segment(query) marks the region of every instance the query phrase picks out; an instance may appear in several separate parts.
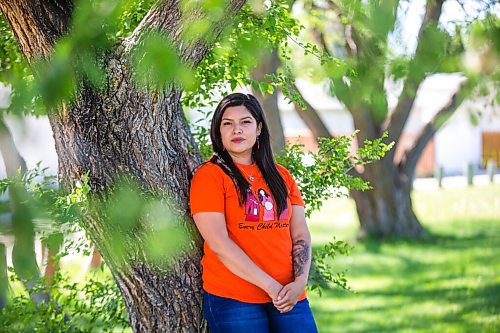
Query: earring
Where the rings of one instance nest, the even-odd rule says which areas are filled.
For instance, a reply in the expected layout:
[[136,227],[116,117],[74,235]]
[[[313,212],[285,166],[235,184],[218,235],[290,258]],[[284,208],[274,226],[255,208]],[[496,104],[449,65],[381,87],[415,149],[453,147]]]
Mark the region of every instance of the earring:
[[260,146],[259,136],[258,134],[256,139],[257,143],[257,150],[259,150]]

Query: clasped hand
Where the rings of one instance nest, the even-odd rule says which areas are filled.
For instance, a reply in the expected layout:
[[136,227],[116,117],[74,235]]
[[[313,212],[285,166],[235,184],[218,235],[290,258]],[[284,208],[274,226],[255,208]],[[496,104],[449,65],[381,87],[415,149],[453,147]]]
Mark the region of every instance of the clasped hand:
[[292,310],[296,304],[300,296],[305,288],[305,285],[299,281],[296,280],[284,286],[281,289],[276,297],[272,297],[274,305],[280,313],[285,313]]

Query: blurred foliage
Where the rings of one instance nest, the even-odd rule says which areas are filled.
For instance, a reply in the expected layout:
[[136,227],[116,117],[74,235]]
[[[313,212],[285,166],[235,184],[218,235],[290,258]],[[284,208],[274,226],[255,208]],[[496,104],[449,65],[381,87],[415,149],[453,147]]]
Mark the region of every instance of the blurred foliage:
[[136,260],[148,262],[159,268],[168,269],[171,259],[185,250],[189,240],[189,236],[183,224],[182,216],[178,216],[179,212],[174,205],[160,193],[153,193],[143,190],[140,185],[129,179],[122,178],[103,196],[89,198],[88,202],[93,211],[89,214],[96,214],[104,226],[106,234],[112,235],[112,242],[107,242],[109,254],[116,264],[130,265]]
[[[148,264],[165,271],[169,269],[171,259],[187,249],[188,235],[179,216],[174,216],[175,207],[160,194],[153,194],[144,190],[130,179],[122,178],[104,195],[97,196],[91,193],[88,174],[73,185],[70,193],[59,189],[56,176],[46,176],[45,171],[39,163],[36,168],[14,177],[0,180],[0,194],[10,191],[13,185],[24,187],[26,195],[23,199],[24,206],[28,209],[35,230],[43,241],[43,246],[51,246],[51,241],[63,245],[55,259],[55,265],[62,258],[69,255],[91,255],[92,247],[92,234],[85,234],[84,230],[92,230],[85,224],[94,218],[98,218],[103,232],[110,236],[106,244],[106,259],[115,265],[125,264],[121,269],[126,269],[137,261]],[[29,282],[16,270],[10,268],[11,283],[22,282],[26,292],[7,293],[7,306],[0,311],[0,328],[10,331],[76,332],[115,331],[129,326],[128,319],[120,292],[110,275],[107,279],[89,277],[83,284],[71,282],[72,276],[64,276],[58,271],[50,284],[42,278],[34,282],[31,276]],[[41,302],[34,302],[32,295],[48,295],[47,299]],[[2,234],[11,234],[11,230],[3,229]]]
[[[43,278],[39,280],[34,289],[39,293],[45,293],[51,295],[50,300],[36,304],[27,294],[19,294],[14,296],[5,308],[0,311],[0,325],[2,332],[114,332],[123,331],[129,327],[128,314],[119,290],[111,276],[98,278],[96,275],[87,277],[83,283],[72,282],[58,270],[55,275],[51,284],[47,284]],[[10,277],[12,283],[21,282],[12,271]]]
[[[357,149],[356,153],[352,153],[350,148],[356,132],[349,136],[339,136],[331,139],[321,138],[318,143],[319,149],[317,153],[305,154],[302,145],[287,146],[281,155],[277,156],[277,162],[287,168],[293,176],[300,190],[306,205],[306,216],[310,217],[312,211],[319,210],[327,199],[333,197],[348,197],[348,190],[358,190],[365,191],[371,188],[369,184],[360,178],[353,175],[351,171],[357,166],[364,166],[381,158],[393,147],[394,143],[384,143],[383,140],[388,136],[385,132],[382,137],[372,141],[366,140],[363,146]],[[312,291],[316,292],[321,295],[324,288],[335,286],[345,289],[349,289],[345,272],[334,273],[331,264],[338,255],[349,255],[351,248],[347,242],[334,240],[314,252],[308,287]]]
[[[463,63],[468,72],[468,75],[474,77],[477,84],[473,94],[480,97],[492,97],[486,100],[486,104],[492,106],[496,106],[500,105],[500,77],[500,18],[490,13],[484,19],[475,21],[468,29],[469,32],[465,41],[465,53],[463,57]],[[482,110],[478,110],[479,116]]]
[[[77,4],[71,22],[70,32],[57,42],[49,59],[36,58],[30,59],[31,65],[26,67],[26,62],[22,60],[22,66],[10,69],[10,75],[0,78],[13,86],[12,102],[10,112],[29,114],[43,114],[62,103],[70,102],[76,96],[81,81],[85,82],[97,89],[102,89],[105,82],[105,73],[100,62],[104,53],[113,45],[114,37],[119,32],[118,19],[123,9],[123,2],[79,0]],[[9,40],[8,49],[1,57],[18,49],[18,45],[9,31]],[[1,25],[6,25],[3,16]],[[20,75],[20,68],[24,75]]]
[[[409,3],[391,0],[377,1],[341,0],[328,2],[311,0],[305,0],[297,3],[303,10],[297,10],[301,22],[305,26],[300,37],[317,45],[322,51],[342,59],[348,67],[344,70],[314,62],[312,57],[299,59],[292,64],[292,70],[295,76],[317,82],[325,79],[329,81],[329,92],[336,97],[351,111],[363,110],[369,113],[374,124],[382,124],[389,114],[386,91],[384,84],[387,80],[392,81],[408,82],[410,96],[416,96],[418,83],[432,74],[460,72],[481,86],[476,91],[476,96],[487,91],[495,96],[498,86],[498,52],[493,52],[498,42],[498,19],[493,10],[493,4],[485,2],[477,5],[477,12],[472,13],[464,12],[464,20],[452,24],[444,22],[431,22],[424,27],[416,48],[412,50],[409,41],[399,34],[405,27],[409,13],[406,8]],[[296,47],[292,52],[296,58],[300,56],[301,48]],[[467,58],[476,66],[475,74],[467,64]],[[481,71],[481,80],[476,77],[477,71]]]
[[150,31],[141,37],[141,41],[133,50],[131,57],[135,82],[139,87],[149,91],[164,91],[170,84],[175,84],[187,87],[191,86],[193,83],[192,77],[193,73],[180,59],[174,46],[165,35],[159,32]]
[[[86,174],[82,180],[73,184],[71,192],[67,192],[58,188],[56,176],[46,176],[38,163],[37,168],[27,171],[22,177],[13,179],[7,178],[0,180],[0,193],[4,193],[13,183],[25,187],[28,197],[24,198],[26,208],[30,210],[30,214],[33,218],[35,231],[42,234],[43,239],[50,240],[50,235],[56,232],[60,232],[67,236],[76,234],[84,230],[89,230],[86,225],[88,217],[99,218],[103,226],[103,231],[113,235],[108,245],[108,253],[114,261],[118,263],[123,259],[130,259],[128,249],[132,248],[131,244],[135,244],[142,249],[143,255],[138,258],[136,253],[133,254],[137,260],[147,260],[151,263],[168,269],[169,260],[185,247],[188,237],[179,217],[172,214],[175,209],[170,202],[160,194],[155,194],[142,190],[140,186],[128,179],[123,178],[119,181],[104,195],[97,196],[92,194],[88,182],[90,177]],[[70,250],[89,255],[91,246],[87,239],[92,239],[91,234],[84,238],[76,239],[70,237],[65,240],[66,253]],[[2,232],[10,233],[9,229]]]

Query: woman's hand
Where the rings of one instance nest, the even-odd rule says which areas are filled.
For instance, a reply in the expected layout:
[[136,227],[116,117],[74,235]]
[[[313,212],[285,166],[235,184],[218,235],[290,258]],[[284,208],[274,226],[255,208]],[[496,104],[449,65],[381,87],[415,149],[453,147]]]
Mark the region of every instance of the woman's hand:
[[283,286],[278,282],[274,280],[274,282],[268,287],[266,291],[271,299],[272,299],[273,303],[278,299],[280,292],[283,288]]
[[300,296],[303,292],[305,288],[305,283],[301,280],[303,279],[299,279],[284,286],[279,293],[276,301],[273,297],[273,303],[276,308],[282,313],[286,312],[291,311],[296,304]]
[[261,288],[275,301],[283,286],[271,276],[254,263],[250,258],[228,235],[225,218],[223,213],[215,212],[201,212],[193,215],[194,220],[199,231],[208,245],[226,267],[233,273],[243,279]]
[[305,218],[304,207],[296,205],[292,205],[292,215],[290,221],[290,232],[292,240],[292,261],[295,279],[294,281],[284,286],[280,292],[276,301],[273,301],[275,307],[282,313],[290,311],[297,304],[298,299],[305,289],[308,280],[308,276],[311,263],[311,240],[310,235]]

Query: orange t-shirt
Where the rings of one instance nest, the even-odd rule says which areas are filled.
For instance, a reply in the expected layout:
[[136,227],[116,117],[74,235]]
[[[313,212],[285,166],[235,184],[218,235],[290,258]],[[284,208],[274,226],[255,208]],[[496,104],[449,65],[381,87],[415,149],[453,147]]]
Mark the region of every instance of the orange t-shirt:
[[[190,197],[191,214],[202,212],[219,212],[224,213],[229,237],[246,253],[255,264],[283,285],[290,283],[294,280],[292,257],[292,241],[289,228],[291,213],[291,205],[304,205],[300,192],[290,173],[283,167],[277,164],[278,169],[284,180],[289,193],[287,200],[287,208],[277,219],[277,207],[266,183],[256,164],[248,165],[236,164],[244,176],[254,176],[254,181],[250,182],[252,191],[248,194],[246,202],[243,206],[239,205],[237,190],[232,180],[220,167],[208,161],[197,170],[191,182]],[[204,255],[201,262],[203,267],[203,289],[215,295],[250,303],[260,303],[271,302],[271,299],[266,292],[255,285],[233,274],[219,259],[205,241],[204,248]],[[304,291],[299,300],[303,300],[306,296]]]

